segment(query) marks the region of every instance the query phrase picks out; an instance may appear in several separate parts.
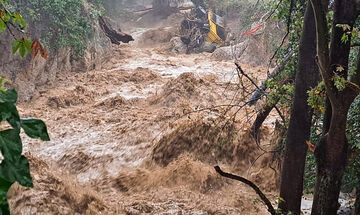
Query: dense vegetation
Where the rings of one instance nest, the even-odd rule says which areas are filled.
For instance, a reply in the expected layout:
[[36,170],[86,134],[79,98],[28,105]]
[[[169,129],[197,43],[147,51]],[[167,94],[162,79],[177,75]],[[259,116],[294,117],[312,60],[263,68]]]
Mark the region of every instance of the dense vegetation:
[[[11,11],[19,10],[30,26],[30,32],[42,41],[50,50],[57,51],[63,48],[69,48],[75,56],[79,57],[83,56],[92,35],[92,25],[100,14],[104,13],[104,7],[110,15],[115,7],[123,1],[114,1],[90,0],[86,2],[75,0],[34,0],[22,1],[10,0],[8,10],[0,6],[0,31],[6,30],[8,22],[14,24],[22,31],[28,26],[20,14]],[[305,13],[310,1],[279,0],[256,4],[249,7],[250,2],[246,0],[231,0],[227,1],[215,0],[192,0],[196,5],[200,5],[213,10],[220,15],[223,15],[237,11],[241,20],[246,20],[242,25],[248,27],[255,20],[260,18],[258,13],[252,13],[255,9],[267,12],[272,20],[282,21],[286,27],[286,33],[282,44],[274,49],[275,54],[272,60],[276,63],[281,63],[289,53],[295,53],[278,76],[267,81],[269,92],[267,100],[273,107],[277,104],[283,109],[290,109],[293,104],[292,99],[295,95],[296,74],[301,65],[300,54],[301,39],[304,33],[303,28]],[[15,105],[17,101],[17,94],[15,90],[5,88],[5,80],[0,78],[0,110],[1,122],[8,122],[10,128],[0,131],[0,149],[4,158],[0,166],[0,206],[3,214],[8,214],[9,210],[6,200],[6,194],[13,182],[18,182],[24,186],[32,186],[28,160],[22,154],[22,145],[20,137],[21,128],[30,138],[39,138],[43,140],[49,140],[45,125],[42,121],[35,119],[21,119]],[[309,143],[318,148],[323,145],[326,122],[326,115],[329,110],[326,99],[332,93],[328,86],[331,82],[339,96],[352,83],[350,77],[356,75],[359,58],[355,57],[360,50],[351,46],[348,65],[337,65],[329,81],[325,79],[308,91],[307,105],[312,108],[312,122],[309,134]],[[345,110],[347,115],[345,144],[349,143],[349,154],[345,157],[347,164],[342,181],[341,189],[348,192],[356,188],[359,197],[360,184],[360,99],[358,96],[351,104],[349,111]],[[321,186],[321,181],[316,184],[316,177],[320,178],[321,160],[314,151],[308,151],[306,155],[306,161],[304,173],[304,190],[311,193],[316,192],[316,186]],[[350,42],[357,42],[360,23],[356,22],[353,27],[346,23],[332,25],[335,19],[334,13],[331,9],[326,15],[329,32],[343,29],[344,33],[339,41],[331,41],[332,45],[348,45],[350,50]],[[40,47],[37,39],[33,42],[25,38],[16,38],[12,44],[14,53],[18,52],[21,56],[34,51],[34,47]],[[286,118],[282,127],[289,127],[290,118]],[[281,143],[284,150],[288,140],[284,137]],[[337,97],[333,96],[332,100],[337,101]],[[288,152],[282,150],[283,156]],[[0,0],[3,4],[7,2]],[[346,75],[341,74],[345,71]]]
[[56,51],[62,48],[70,48],[75,56],[83,56],[91,37],[92,29],[91,24],[101,12],[102,8],[98,6],[102,1],[92,1],[89,3],[77,0],[68,0],[58,1],[54,0],[50,1],[46,0],[35,0],[23,1],[11,0],[10,3],[15,9],[19,10],[27,21],[30,27],[30,32],[37,36],[51,51]]
[[[332,181],[334,184],[340,174],[341,177],[343,166],[339,168],[336,176],[330,174],[333,163],[324,165],[324,161],[333,149],[324,150],[325,145],[331,144],[346,147],[348,142],[350,152],[347,161],[348,165],[342,180],[342,189],[345,191],[350,191],[354,188],[359,188],[359,145],[358,141],[359,129],[358,122],[360,113],[359,110],[359,98],[352,104],[348,114],[347,126],[347,140],[342,146],[340,141],[333,143],[331,138],[327,135],[328,129],[334,129],[335,123],[330,128],[330,122],[332,117],[328,114],[331,108],[339,108],[333,104],[343,105],[340,114],[347,113],[346,102],[336,103],[340,99],[332,94],[338,95],[342,93],[346,90],[350,91],[343,95],[350,96],[347,102],[351,102],[352,93],[348,86],[352,84],[353,80],[356,85],[356,71],[358,71],[358,60],[355,56],[358,52],[357,48],[350,48],[350,40],[357,41],[357,30],[359,26],[357,23],[352,27],[348,20],[349,24],[339,24],[336,18],[346,16],[338,12],[338,17],[334,17],[334,11],[330,10],[326,15],[327,21],[325,24],[332,31],[331,46],[340,47],[343,51],[343,55],[337,55],[339,61],[335,70],[332,74],[332,78],[326,78],[311,90],[308,91],[308,97],[307,102],[313,109],[313,116],[310,140],[309,142],[315,144],[313,151],[308,152],[305,170],[305,175],[304,188],[306,192],[315,192],[315,199],[313,213],[315,214],[326,211],[336,213],[336,209],[329,207],[331,198],[336,199],[335,195],[336,191],[332,191],[331,195],[322,193],[323,192],[330,192],[331,189],[336,189],[335,184],[329,185],[326,181]],[[304,32],[300,24],[304,22],[304,8],[306,4],[310,4],[310,1],[295,4],[295,1],[274,1],[276,17],[281,19],[288,24],[288,43],[283,46],[278,55],[281,60],[283,52],[288,53],[294,48],[301,52],[298,48],[300,44],[300,39],[293,39],[305,34],[309,38],[309,32]],[[280,204],[281,209],[288,211],[291,207],[295,208],[290,199],[285,198],[291,203]],[[347,75],[347,53],[350,57],[349,66],[349,75]],[[323,75],[328,73],[329,69],[319,68]],[[318,205],[316,205],[326,197],[329,202]],[[335,166],[339,166],[344,165],[339,161],[333,162]],[[339,8],[348,6],[334,3]],[[322,63],[326,62],[326,56],[322,59]],[[331,100],[325,100],[330,94]],[[290,210],[297,213],[298,209]],[[336,61],[334,57],[329,60]],[[332,83],[335,88],[330,88]],[[312,51],[307,48],[309,54]],[[346,153],[340,156],[346,157]],[[329,180],[323,181],[326,177]],[[324,43],[323,48],[327,48]],[[327,32],[323,37],[330,33]],[[319,186],[324,186],[320,189],[319,190]],[[332,57],[334,53],[330,52]],[[334,136],[335,139],[340,136]],[[295,147],[289,145],[286,147]],[[324,206],[329,203],[328,207]],[[300,64],[297,60],[296,64]],[[333,132],[329,135],[333,136]],[[338,153],[339,158],[341,153]],[[354,4],[350,2],[349,5]],[[318,24],[321,22],[317,20]],[[297,159],[293,157],[291,159]]]
[[[1,77],[0,78],[0,123],[4,125],[0,131],[0,147],[2,158],[0,165],[0,213],[5,215],[10,214],[9,206],[7,200],[7,193],[12,185],[16,182],[25,187],[31,187],[33,186],[28,159],[23,155],[22,146],[22,141],[20,135],[22,129],[29,138],[38,138],[45,141],[50,140],[45,123],[41,120],[30,118],[21,118],[16,107],[16,103],[18,98],[17,93],[15,89],[8,89],[6,85],[8,81]],[[15,29],[22,32],[27,28],[27,24],[20,14],[16,12],[11,12],[5,0],[1,0],[0,13],[0,31],[9,30],[9,25],[13,25],[13,30]],[[12,43],[13,49],[13,53],[19,52],[20,56],[24,57],[27,52],[33,52],[34,56],[39,53],[46,58],[47,53],[43,48],[41,44],[36,40],[32,42],[24,37],[17,39],[13,33],[14,40]]]

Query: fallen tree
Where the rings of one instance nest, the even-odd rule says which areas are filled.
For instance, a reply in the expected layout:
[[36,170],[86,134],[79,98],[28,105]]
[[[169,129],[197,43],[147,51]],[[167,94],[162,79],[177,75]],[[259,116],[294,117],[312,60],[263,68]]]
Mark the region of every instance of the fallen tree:
[[131,35],[121,32],[121,30],[117,31],[112,28],[111,25],[106,22],[102,16],[99,16],[98,20],[101,28],[104,32],[107,37],[111,40],[111,43],[118,45],[120,45],[120,42],[127,43],[131,42],[129,41],[134,41],[133,37]]

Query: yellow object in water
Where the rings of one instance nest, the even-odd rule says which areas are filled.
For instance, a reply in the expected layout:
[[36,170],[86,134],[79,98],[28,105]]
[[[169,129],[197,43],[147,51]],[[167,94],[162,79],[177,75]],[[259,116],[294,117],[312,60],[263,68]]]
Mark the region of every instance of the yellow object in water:
[[210,28],[210,30],[206,38],[206,41],[213,43],[216,43],[221,46],[224,42],[226,38],[225,34],[224,23],[223,19],[210,11],[208,13],[208,17]]

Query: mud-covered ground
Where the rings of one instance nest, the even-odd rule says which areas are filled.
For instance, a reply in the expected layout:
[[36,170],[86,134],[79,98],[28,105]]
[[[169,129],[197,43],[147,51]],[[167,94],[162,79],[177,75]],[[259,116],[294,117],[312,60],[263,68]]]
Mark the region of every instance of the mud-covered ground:
[[[242,184],[222,178],[214,172],[213,165],[219,165],[225,170],[248,177],[261,186],[268,195],[275,200],[277,175],[269,166],[271,157],[266,156],[259,160],[252,169],[248,170],[252,163],[262,152],[256,145],[249,133],[249,120],[252,112],[252,108],[242,109],[233,117],[237,108],[229,110],[226,104],[232,104],[240,98],[237,75],[233,62],[229,61],[216,61],[207,54],[177,55],[170,54],[163,48],[140,48],[133,45],[123,45],[113,48],[107,55],[101,70],[81,73],[62,73],[52,85],[44,86],[38,90],[38,94],[32,102],[19,104],[19,111],[23,117],[36,117],[45,120],[51,138],[49,142],[34,141],[24,137],[24,150],[30,161],[35,188],[23,188],[17,185],[13,186],[9,194],[12,214],[266,214],[266,208],[251,189]],[[267,75],[264,69],[242,65],[247,72],[260,80]],[[271,137],[276,136],[270,128],[265,126],[262,131],[262,144],[269,146]],[[267,124],[274,122],[271,117]]]

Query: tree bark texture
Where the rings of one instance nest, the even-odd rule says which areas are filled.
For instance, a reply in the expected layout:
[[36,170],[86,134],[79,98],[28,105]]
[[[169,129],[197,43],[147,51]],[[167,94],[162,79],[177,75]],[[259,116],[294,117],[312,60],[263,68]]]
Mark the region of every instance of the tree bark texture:
[[258,140],[258,136],[260,128],[265,120],[268,116],[272,110],[275,106],[277,102],[274,105],[268,104],[265,105],[260,111],[257,115],[257,116],[251,128],[251,133],[254,139]]
[[[327,6],[316,0],[311,0],[315,12],[317,33],[317,53],[319,61],[320,70],[325,84],[326,90],[331,106],[331,118],[327,133],[322,138],[315,150],[315,155],[317,166],[317,178],[312,211],[312,215],[336,215],[339,207],[338,199],[340,190],[342,177],[346,166],[348,146],[346,138],[346,131],[347,115],[351,104],[359,93],[359,89],[349,82],[346,83],[345,89],[339,91],[334,84],[334,79],[335,73],[341,77],[347,78],[349,56],[350,50],[351,34],[348,34],[349,38],[347,42],[342,41],[341,39],[345,33],[351,32],[353,26],[358,15],[356,0],[335,0],[334,5],[334,15],[332,27],[331,48],[329,53],[328,46],[326,15]],[[344,29],[337,24],[350,26],[350,29]],[[343,72],[337,69],[339,66],[344,67]]]
[[355,208],[355,214],[360,214],[360,187],[359,185],[356,191],[356,195]]
[[310,2],[308,2],[305,14],[303,29],[299,49],[299,62],[295,80],[295,95],[293,105],[292,104],[289,126],[287,133],[285,151],[285,157],[282,166],[282,170],[280,192],[280,197],[284,200],[278,205],[284,214],[291,212],[296,215],[300,214],[301,200],[303,192],[303,179],[307,148],[306,142],[308,139],[309,141],[312,115],[311,107],[307,103],[308,96],[307,91],[314,87],[318,84],[320,77],[315,61],[316,51],[316,36],[314,15]]

